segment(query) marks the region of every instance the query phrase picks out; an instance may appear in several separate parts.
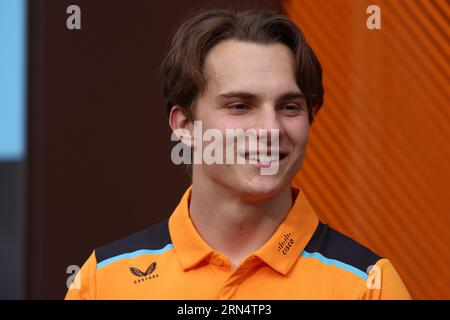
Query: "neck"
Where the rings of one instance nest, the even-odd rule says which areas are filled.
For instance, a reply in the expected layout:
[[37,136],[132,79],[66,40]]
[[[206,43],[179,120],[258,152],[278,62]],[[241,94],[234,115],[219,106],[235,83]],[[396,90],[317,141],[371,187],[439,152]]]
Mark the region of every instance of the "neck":
[[235,267],[243,259],[266,243],[277,229],[289,211],[292,205],[292,199],[291,190],[289,185],[274,196],[256,201],[250,201],[235,192],[213,182],[209,183],[195,183],[194,177],[190,202],[189,211],[192,222],[200,235],[210,247],[228,257]]

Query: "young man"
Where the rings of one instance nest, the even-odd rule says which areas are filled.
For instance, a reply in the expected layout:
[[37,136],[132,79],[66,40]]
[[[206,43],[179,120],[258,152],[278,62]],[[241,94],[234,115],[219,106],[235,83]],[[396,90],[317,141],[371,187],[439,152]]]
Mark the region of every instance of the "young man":
[[[304,161],[309,127],[323,102],[322,73],[320,64],[298,28],[287,18],[270,12],[215,10],[191,16],[182,24],[173,41],[171,49],[163,64],[165,78],[164,89],[170,126],[184,145],[195,151],[207,147],[207,142],[195,139],[195,124],[201,123],[203,131],[213,129],[226,136],[227,130],[255,130],[259,147],[229,148],[230,139],[225,138],[222,149],[218,148],[215,152],[229,151],[246,163],[194,163],[192,167],[192,184],[168,220],[123,239],[95,250],[80,271],[67,295],[66,299],[406,299],[411,298],[402,281],[390,262],[319,221],[303,192],[291,186],[292,179]],[[276,168],[272,174],[262,174],[262,168]],[[260,135],[265,130],[277,135]],[[261,153],[265,147],[267,155]]]

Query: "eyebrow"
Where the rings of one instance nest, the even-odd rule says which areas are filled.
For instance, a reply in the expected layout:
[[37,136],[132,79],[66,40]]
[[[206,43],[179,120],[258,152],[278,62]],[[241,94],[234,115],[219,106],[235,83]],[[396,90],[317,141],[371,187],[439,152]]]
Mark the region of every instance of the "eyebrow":
[[[258,99],[256,95],[248,92],[238,91],[232,91],[230,92],[222,93],[215,98],[218,100],[222,99],[235,98],[240,98],[248,100],[254,100]],[[280,96],[277,100],[280,101],[295,99],[299,98],[304,100],[305,96],[302,92],[298,91],[294,91],[292,92],[287,92]]]

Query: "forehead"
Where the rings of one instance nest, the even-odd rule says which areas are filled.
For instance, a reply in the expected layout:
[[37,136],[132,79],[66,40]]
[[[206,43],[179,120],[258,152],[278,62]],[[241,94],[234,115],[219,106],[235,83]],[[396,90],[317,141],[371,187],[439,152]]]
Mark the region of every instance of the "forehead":
[[232,39],[220,42],[209,51],[205,59],[204,70],[207,80],[207,90],[212,91],[247,90],[252,92],[256,91],[267,92],[279,90],[299,90],[295,79],[296,71],[294,53],[285,45],[280,43],[270,44],[260,44],[240,41]]

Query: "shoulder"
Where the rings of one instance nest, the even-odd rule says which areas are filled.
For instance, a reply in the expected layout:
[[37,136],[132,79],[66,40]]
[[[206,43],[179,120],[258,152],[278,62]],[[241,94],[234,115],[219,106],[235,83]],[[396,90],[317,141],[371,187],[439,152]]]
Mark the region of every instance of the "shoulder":
[[349,237],[332,228],[326,224],[320,222],[312,237],[305,249],[303,255],[310,256],[315,256],[323,259],[327,262],[335,262],[342,267],[349,267],[362,272],[361,274],[366,274],[369,268],[377,263],[381,258],[381,257],[368,248]]
[[119,240],[110,243],[95,249],[95,256],[97,264],[102,264],[109,260],[122,255],[130,254],[142,250],[149,250],[156,251],[163,250],[171,246],[171,240],[168,227],[168,219],[143,230],[137,232]]

